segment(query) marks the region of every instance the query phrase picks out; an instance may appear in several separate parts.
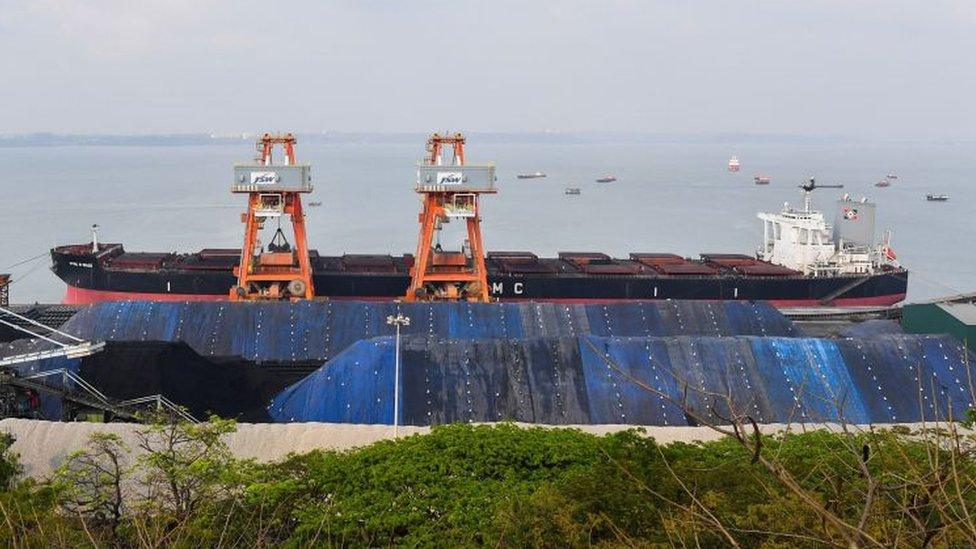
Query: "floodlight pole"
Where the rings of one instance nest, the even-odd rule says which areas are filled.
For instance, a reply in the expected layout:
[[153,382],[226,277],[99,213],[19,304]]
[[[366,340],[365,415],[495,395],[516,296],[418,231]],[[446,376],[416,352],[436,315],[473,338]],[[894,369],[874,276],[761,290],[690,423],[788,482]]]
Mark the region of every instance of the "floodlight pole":
[[387,318],[387,324],[396,326],[395,357],[394,401],[393,418],[394,438],[398,438],[399,400],[400,353],[400,338],[401,326],[409,326],[410,318],[398,312],[396,316],[390,315]]

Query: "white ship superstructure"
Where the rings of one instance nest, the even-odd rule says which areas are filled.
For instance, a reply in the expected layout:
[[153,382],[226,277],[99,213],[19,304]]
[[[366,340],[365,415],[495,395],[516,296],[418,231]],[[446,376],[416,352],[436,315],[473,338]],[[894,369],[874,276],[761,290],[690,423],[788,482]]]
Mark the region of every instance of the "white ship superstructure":
[[856,201],[845,195],[837,204],[837,213],[834,225],[828,224],[823,213],[811,208],[811,194],[816,185],[812,183],[804,187],[804,203],[802,209],[797,209],[786,203],[780,213],[761,213],[757,215],[763,222],[763,242],[758,252],[759,259],[790,268],[809,276],[864,275],[874,274],[887,265],[896,266],[894,253],[889,246],[890,233],[886,232],[881,243],[874,243],[874,215],[875,205],[864,199]]
[[732,156],[728,163],[728,170],[731,172],[738,172],[740,169],[740,162],[737,156]]

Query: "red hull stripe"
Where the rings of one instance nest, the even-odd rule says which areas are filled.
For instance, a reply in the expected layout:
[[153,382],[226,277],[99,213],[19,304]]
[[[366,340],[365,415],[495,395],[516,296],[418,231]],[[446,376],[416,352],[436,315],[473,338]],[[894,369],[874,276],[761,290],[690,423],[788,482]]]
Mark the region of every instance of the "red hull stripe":
[[110,301],[171,301],[175,302],[194,301],[216,301],[229,299],[229,295],[195,294],[174,294],[127,292],[85,289],[68,285],[62,303],[78,305]]
[[[172,294],[123,292],[83,289],[69,285],[62,303],[79,305],[110,301],[218,301],[230,299],[228,295],[198,294]],[[837,299],[828,306],[841,307],[872,306],[889,306],[905,300],[906,294],[889,295],[860,298],[847,298]],[[535,300],[553,303],[574,304],[607,304],[640,301],[635,299],[564,298],[555,299]],[[802,299],[798,300],[767,300],[773,306],[782,308],[823,306],[818,299]],[[335,300],[378,301],[391,301],[388,297],[368,296],[370,297],[335,297],[329,298]],[[512,298],[503,301],[532,301],[529,299]]]
[[844,298],[836,299],[832,302],[825,305],[816,299],[810,300],[769,300],[769,303],[776,307],[781,308],[812,306],[817,307],[821,306],[844,307],[869,306],[890,306],[905,300],[906,294],[898,294],[857,298]]

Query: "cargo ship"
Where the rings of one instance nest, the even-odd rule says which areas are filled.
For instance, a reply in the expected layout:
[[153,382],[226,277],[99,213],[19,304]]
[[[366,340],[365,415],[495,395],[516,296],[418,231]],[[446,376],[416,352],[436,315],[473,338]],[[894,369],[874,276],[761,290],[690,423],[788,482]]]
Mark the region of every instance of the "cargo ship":
[[[489,251],[482,254],[489,300],[594,303],[658,299],[733,300],[764,300],[780,307],[821,306],[888,306],[905,299],[909,273],[896,262],[887,234],[880,243],[875,243],[874,204],[845,197],[838,201],[834,225],[828,224],[824,214],[811,208],[811,195],[816,186],[813,181],[803,187],[804,206],[796,208],[787,204],[780,213],[760,213],[764,238],[756,254],[705,253],[694,259],[663,252],[633,252],[623,259],[592,251],[558,253],[555,257],[540,257],[529,251]],[[240,280],[235,270],[249,254],[238,248],[211,248],[192,253],[129,252],[121,243],[101,243],[94,226],[90,242],[52,248],[53,272],[68,285],[63,302],[77,304],[125,300],[186,301],[230,299]],[[281,285],[282,297],[361,300],[392,300],[407,296],[415,255],[356,255],[328,256],[308,250],[309,284]],[[487,174],[486,187],[492,187],[493,167],[464,166],[441,172],[439,162],[417,171],[436,173],[441,191],[451,176],[460,181],[480,173]],[[252,183],[257,175],[277,182],[280,174],[270,171],[250,171],[251,183],[246,180],[247,167],[236,166],[242,171],[236,187],[269,189]],[[264,257],[293,257],[294,252],[276,236]],[[451,254],[451,260],[480,264],[469,246]],[[289,166],[296,173],[307,175],[307,166]],[[428,191],[431,184],[418,180],[418,187]]]
[[[762,214],[766,236],[758,255],[704,253],[694,260],[671,253],[634,252],[626,258],[614,258],[599,252],[566,252],[544,259],[530,252],[487,252],[488,280],[492,297],[504,301],[529,300],[574,303],[626,301],[644,299],[716,299],[765,300],[781,307],[818,306],[886,306],[904,300],[909,273],[889,259],[892,255],[887,244],[871,248],[851,238],[839,249],[820,212],[787,209],[777,214]],[[188,301],[225,299],[237,279],[233,272],[242,255],[238,249],[205,249],[195,253],[151,253],[126,251],[122,243],[99,243],[95,237],[91,243],[59,246],[51,251],[54,273],[68,285],[63,303],[76,304],[124,300]],[[315,250],[310,252],[316,296],[337,299],[388,300],[403,297],[409,284],[413,256],[365,255],[320,256]],[[870,204],[841,201],[842,223],[853,225],[870,220],[860,218]],[[795,226],[812,233],[812,241],[796,240]]]
[[740,162],[737,156],[733,156],[729,158],[728,167],[728,172],[740,172]]
[[[540,258],[529,252],[489,252],[486,259],[491,296],[502,301],[532,301],[574,303],[594,303],[657,299],[766,300],[779,307],[826,306],[888,306],[905,299],[908,271],[888,266],[873,272],[826,275],[809,275],[743,254],[702,254],[699,260],[668,253],[633,253],[626,259],[615,259],[606,254],[594,252],[563,252],[552,258]],[[125,300],[188,301],[228,299],[228,290],[238,281],[232,270],[239,263],[239,249],[208,249],[188,254],[127,252],[121,244],[99,244],[96,253],[90,244],[61,246],[52,250],[54,272],[68,284],[63,303],[78,304]],[[311,251],[316,297],[358,300],[391,300],[403,297],[409,284],[413,256],[363,255],[321,256]]]

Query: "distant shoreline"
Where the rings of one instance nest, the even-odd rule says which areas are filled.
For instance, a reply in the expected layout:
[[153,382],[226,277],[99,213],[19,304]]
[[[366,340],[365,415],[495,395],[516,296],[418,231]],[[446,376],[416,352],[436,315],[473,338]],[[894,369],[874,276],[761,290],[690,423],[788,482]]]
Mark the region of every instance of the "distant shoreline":
[[[736,144],[755,143],[831,143],[864,142],[864,139],[837,135],[809,135],[728,133],[688,134],[598,132],[467,132],[468,137],[483,143],[563,143],[567,144],[612,143],[711,144],[732,143]],[[258,133],[222,134],[190,133],[182,134],[146,134],[142,135],[29,133],[0,135],[0,147],[112,146],[198,146],[236,144],[242,142],[253,142],[257,137]],[[418,132],[375,133],[331,132],[307,133],[297,132],[297,138],[304,143],[336,143],[379,144],[402,143],[415,144],[426,139],[428,133]]]

